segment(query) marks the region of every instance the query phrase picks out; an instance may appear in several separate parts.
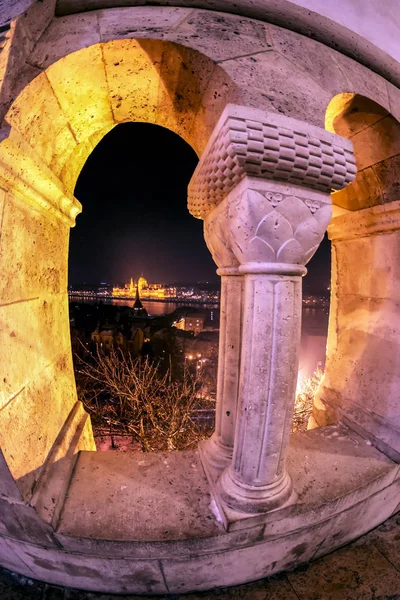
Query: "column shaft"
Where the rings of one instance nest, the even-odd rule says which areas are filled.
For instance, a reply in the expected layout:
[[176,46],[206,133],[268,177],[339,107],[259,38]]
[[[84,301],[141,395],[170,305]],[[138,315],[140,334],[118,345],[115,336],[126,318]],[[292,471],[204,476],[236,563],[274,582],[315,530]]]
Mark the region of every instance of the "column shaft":
[[291,495],[291,482],[285,470],[285,457],[294,404],[298,365],[298,352],[301,328],[301,275],[282,275],[263,273],[246,274],[244,298],[241,366],[239,392],[239,405],[232,465],[223,475],[220,481],[221,497],[230,507],[251,512],[270,509],[283,502]]
[[241,344],[242,312],[242,301],[244,282],[244,277],[238,272],[237,268],[222,268],[217,271],[221,276],[220,332],[219,347],[215,433],[204,445],[204,451],[207,459],[214,467],[223,468],[231,461],[233,449],[237,407]]

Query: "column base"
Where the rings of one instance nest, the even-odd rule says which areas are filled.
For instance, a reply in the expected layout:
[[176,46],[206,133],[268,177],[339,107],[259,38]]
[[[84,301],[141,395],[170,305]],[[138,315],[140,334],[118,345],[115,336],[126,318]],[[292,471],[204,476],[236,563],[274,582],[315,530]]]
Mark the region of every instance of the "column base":
[[218,438],[213,436],[201,443],[199,447],[201,450],[203,460],[213,468],[221,472],[228,467],[232,459],[233,449],[232,447],[226,446],[221,443]]
[[287,472],[278,480],[267,485],[259,486],[254,486],[246,484],[235,479],[231,468],[227,468],[222,474],[217,484],[217,491],[220,501],[228,507],[234,510],[250,514],[254,514],[268,512],[276,509],[284,505],[290,498],[293,492],[293,488],[291,479]]

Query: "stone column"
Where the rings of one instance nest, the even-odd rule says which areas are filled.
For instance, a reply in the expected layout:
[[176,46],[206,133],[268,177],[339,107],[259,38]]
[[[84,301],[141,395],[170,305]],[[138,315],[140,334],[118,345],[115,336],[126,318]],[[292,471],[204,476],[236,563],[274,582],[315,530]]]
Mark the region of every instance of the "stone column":
[[189,191],[189,208],[194,215],[212,222],[213,218],[219,219],[225,245],[234,255],[245,278],[239,391],[232,463],[223,472],[217,484],[217,500],[221,508],[225,506],[247,513],[263,512],[282,506],[291,497],[292,485],[285,468],[285,459],[295,397],[301,322],[301,278],[306,272],[305,266],[319,246],[331,217],[331,189],[341,189],[354,179],[356,171],[351,142],[320,129],[285,117],[257,110],[229,105],[225,110],[194,174]]
[[207,245],[218,267],[217,273],[221,276],[220,323],[217,390],[215,429],[214,433],[210,439],[203,443],[201,448],[203,457],[211,466],[221,470],[226,467],[232,458],[237,406],[240,361],[242,318],[242,302],[244,279],[238,268],[239,264],[234,254],[229,246],[230,242],[226,235],[226,222],[227,216],[223,205],[219,205],[206,219],[204,223],[204,234]]
[[245,276],[245,288],[243,302],[243,320],[238,415],[232,464],[223,474],[218,484],[220,497],[229,507],[248,512],[259,512],[273,509],[287,501],[292,493],[291,481],[285,469],[285,459],[291,425],[297,379],[301,328],[301,278],[307,272],[304,265],[317,248],[331,217],[331,207],[329,195],[275,182],[252,179],[246,177],[224,201],[228,208],[228,226],[231,236],[232,247],[240,263],[239,270]]

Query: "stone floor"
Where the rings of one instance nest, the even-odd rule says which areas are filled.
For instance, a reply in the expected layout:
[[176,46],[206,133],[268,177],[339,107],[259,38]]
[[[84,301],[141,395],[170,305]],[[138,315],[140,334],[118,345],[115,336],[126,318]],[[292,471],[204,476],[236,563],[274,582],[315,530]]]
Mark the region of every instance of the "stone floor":
[[[165,598],[172,600],[198,600],[202,599],[215,600],[400,600],[400,512],[379,527],[355,542],[322,558],[288,573],[250,584],[201,593],[176,596],[153,596],[154,600]],[[0,569],[0,600],[117,600],[122,596],[116,596],[63,589],[36,582]],[[144,597],[134,596],[123,596],[138,600]]]

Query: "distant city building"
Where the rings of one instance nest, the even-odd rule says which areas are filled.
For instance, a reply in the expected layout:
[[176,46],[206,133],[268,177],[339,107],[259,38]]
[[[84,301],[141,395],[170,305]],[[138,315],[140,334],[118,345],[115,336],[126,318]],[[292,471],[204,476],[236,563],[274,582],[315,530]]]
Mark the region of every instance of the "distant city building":
[[193,332],[194,336],[198,336],[202,331],[212,331],[219,330],[219,318],[215,319],[217,310],[199,310],[194,308],[184,307],[176,310],[177,317],[174,326],[174,327],[180,330]]
[[143,330],[139,327],[133,325],[127,335],[124,335],[117,325],[107,325],[103,328],[97,327],[91,336],[92,342],[99,346],[105,350],[110,350],[119,348],[130,352],[134,356],[138,356],[140,353],[145,339]]
[[139,285],[140,279],[139,281],[136,288],[135,302],[133,306],[133,316],[137,318],[138,317],[148,317],[148,313],[146,309],[144,308],[142,303],[140,299],[139,289]]
[[143,299],[148,300],[154,299],[159,300],[176,298],[177,294],[176,288],[173,286],[165,286],[160,283],[155,283],[149,284],[145,278],[141,276],[137,283],[131,278],[130,282],[125,284],[124,288],[116,287],[112,289],[112,297],[134,298],[136,295],[136,290],[138,287],[140,295]]

